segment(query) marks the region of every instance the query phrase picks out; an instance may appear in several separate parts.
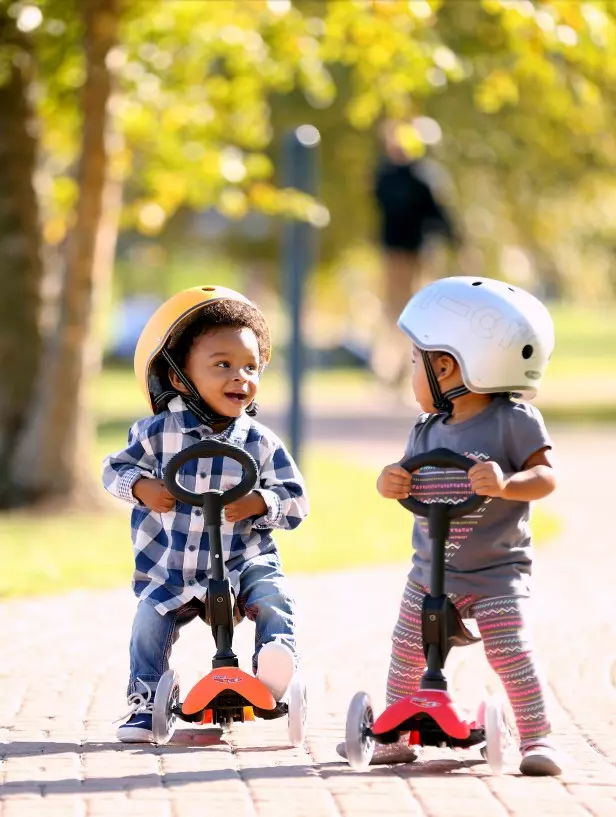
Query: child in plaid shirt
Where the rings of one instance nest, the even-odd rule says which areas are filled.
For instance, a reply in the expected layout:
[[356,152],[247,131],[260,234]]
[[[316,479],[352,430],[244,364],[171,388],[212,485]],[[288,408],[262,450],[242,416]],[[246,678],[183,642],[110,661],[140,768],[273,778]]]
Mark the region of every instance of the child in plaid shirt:
[[[103,484],[111,494],[133,505],[131,527],[135,558],[133,589],[139,601],[132,629],[128,691],[129,717],[117,730],[118,739],[125,742],[151,742],[153,698],[158,681],[169,666],[171,650],[181,627],[197,617],[206,618],[205,600],[209,575],[209,546],[201,509],[177,502],[164,486],[163,476],[166,465],[177,452],[203,439],[224,440],[245,449],[257,461],[259,485],[249,494],[225,507],[222,535],[226,569],[236,594],[238,615],[245,615],[256,624],[253,670],[279,702],[284,695],[295,670],[295,603],[286,586],[272,529],[295,529],[309,512],[304,480],[287,450],[275,434],[253,419],[257,410],[255,399],[261,374],[270,356],[270,332],[257,307],[237,292],[219,287],[198,287],[177,294],[159,308],[142,331],[135,354],[135,371],[154,413],[136,422],[129,431],[127,448],[104,459]],[[191,491],[225,490],[241,481],[241,466],[226,457],[188,462],[182,469],[180,482]]]

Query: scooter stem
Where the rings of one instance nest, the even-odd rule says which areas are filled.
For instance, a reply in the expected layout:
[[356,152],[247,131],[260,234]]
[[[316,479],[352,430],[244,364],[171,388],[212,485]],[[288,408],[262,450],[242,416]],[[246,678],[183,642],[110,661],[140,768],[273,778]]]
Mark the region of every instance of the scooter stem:
[[218,581],[224,580],[224,561],[221,532],[223,506],[221,500],[222,492],[211,490],[203,495],[203,511],[205,524],[208,536],[211,563],[210,565],[212,578]]
[[450,529],[450,519],[448,513],[448,507],[442,503],[436,503],[430,506],[428,516],[428,531],[433,543],[432,550],[430,593],[431,597],[438,597],[444,594],[445,562],[445,555],[446,543]]

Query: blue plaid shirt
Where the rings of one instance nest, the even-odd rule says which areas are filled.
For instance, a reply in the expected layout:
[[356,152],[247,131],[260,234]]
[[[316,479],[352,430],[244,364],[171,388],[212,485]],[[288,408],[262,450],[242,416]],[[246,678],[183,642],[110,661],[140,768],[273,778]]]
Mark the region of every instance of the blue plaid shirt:
[[[148,600],[161,613],[176,609],[192,599],[205,597],[209,575],[209,545],[201,509],[177,501],[174,510],[163,513],[153,512],[134,497],[131,488],[140,477],[163,479],[164,470],[172,455],[204,439],[223,440],[241,447],[255,458],[259,473],[258,491],[264,499],[268,511],[262,516],[233,523],[223,520],[222,541],[227,572],[235,591],[239,593],[239,577],[246,564],[262,555],[277,551],[271,529],[295,529],[307,515],[309,508],[303,478],[280,438],[244,413],[222,433],[214,434],[188,410],[180,396],[170,400],[167,411],[138,421],[130,428],[127,448],[104,459],[103,482],[106,489],[114,496],[132,504],[131,530],[135,559],[133,589],[138,598]],[[212,489],[225,490],[237,484],[242,478],[242,467],[230,458],[216,457],[190,461],[179,470],[178,482],[188,489],[200,493]]]

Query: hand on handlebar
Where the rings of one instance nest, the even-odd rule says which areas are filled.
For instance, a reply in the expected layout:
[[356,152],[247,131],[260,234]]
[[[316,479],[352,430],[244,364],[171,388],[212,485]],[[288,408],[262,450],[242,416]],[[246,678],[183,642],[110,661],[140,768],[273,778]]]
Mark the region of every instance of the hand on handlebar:
[[257,492],[253,491],[245,496],[225,506],[224,510],[224,514],[227,521],[235,523],[254,516],[259,517],[266,513],[267,507],[262,495]]
[[382,496],[386,498],[397,499],[405,499],[409,495],[411,488],[411,475],[397,463],[393,463],[384,467],[377,481],[377,489]]
[[164,513],[174,509],[176,504],[176,500],[166,488],[163,480],[153,479],[141,477],[133,484],[132,489],[133,495],[143,504],[155,512]]
[[507,485],[507,481],[501,468],[495,461],[480,461],[468,471],[468,476],[473,492],[481,496],[487,496],[497,498],[502,497]]

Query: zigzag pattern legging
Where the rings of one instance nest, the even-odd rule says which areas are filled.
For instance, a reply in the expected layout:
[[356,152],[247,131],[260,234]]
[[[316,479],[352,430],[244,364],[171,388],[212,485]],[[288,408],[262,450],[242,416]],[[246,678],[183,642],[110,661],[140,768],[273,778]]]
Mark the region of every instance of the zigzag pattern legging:
[[[535,664],[528,629],[524,621],[524,604],[529,599],[513,596],[495,597],[449,594],[462,616],[475,619],[481,635],[487,660],[502,682],[514,712],[521,742],[526,744],[549,734],[551,729],[547,716],[542,686]],[[421,631],[421,615],[425,589],[409,579],[403,596],[398,620],[392,638],[392,652],[387,685],[387,705],[417,690],[425,667]]]

